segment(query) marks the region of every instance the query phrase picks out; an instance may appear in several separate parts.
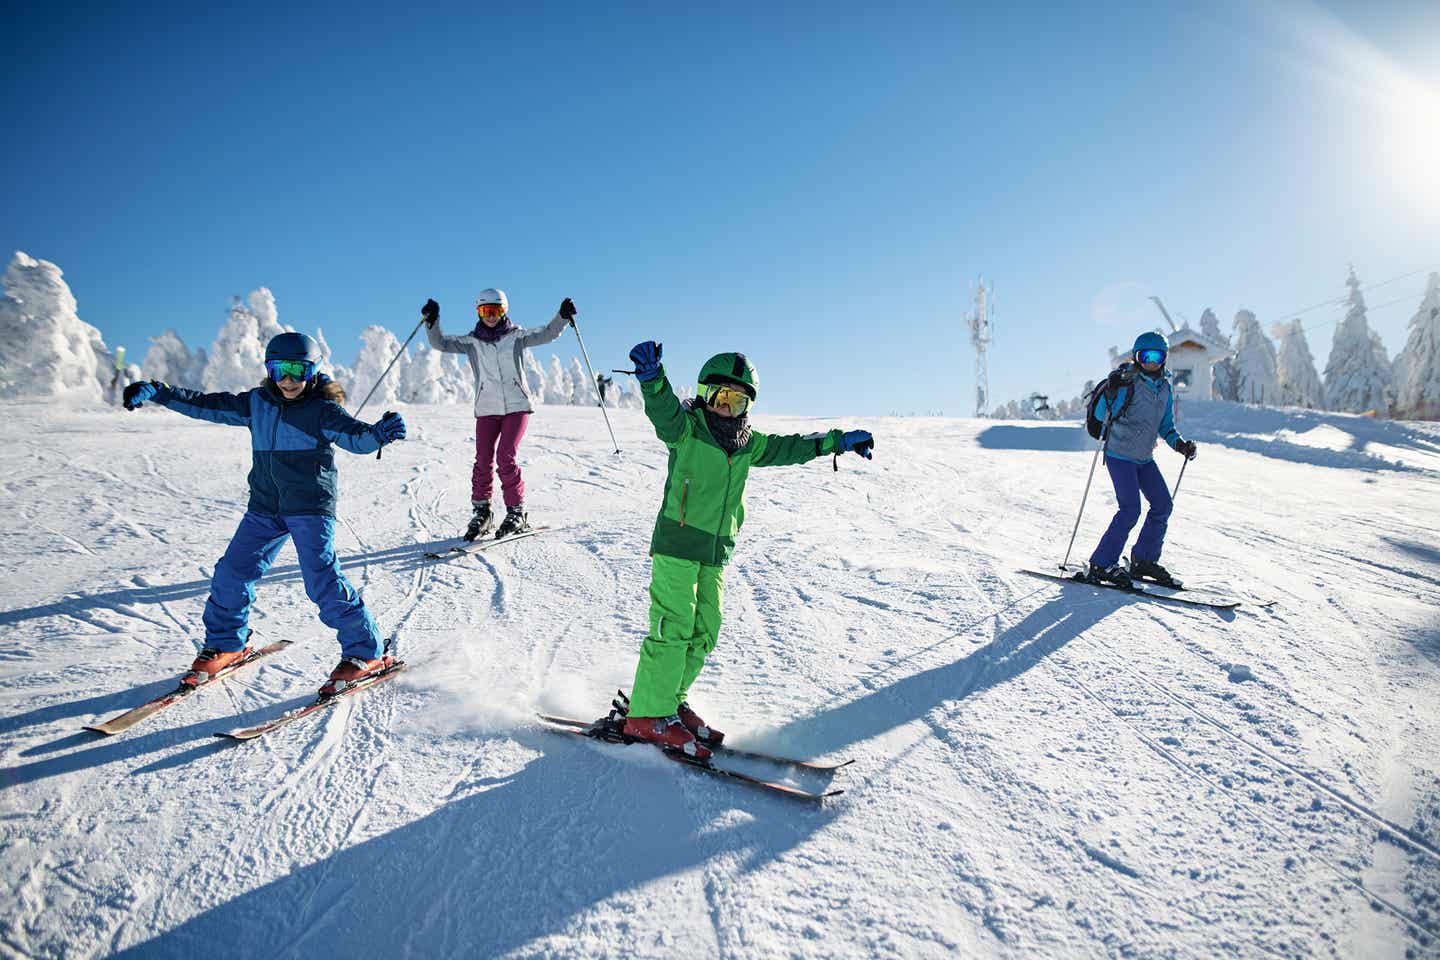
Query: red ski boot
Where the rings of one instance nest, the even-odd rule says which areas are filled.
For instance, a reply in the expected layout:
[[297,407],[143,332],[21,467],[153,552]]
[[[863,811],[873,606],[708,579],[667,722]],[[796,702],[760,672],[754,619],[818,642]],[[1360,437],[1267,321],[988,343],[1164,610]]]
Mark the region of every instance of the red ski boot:
[[626,736],[676,750],[698,760],[707,760],[711,755],[711,750],[697,741],[693,733],[683,724],[678,716],[664,717],[627,717],[623,730]]
[[373,660],[366,660],[356,657],[344,657],[318,692],[321,698],[331,697],[355,685],[366,678],[385,671],[394,665],[396,659],[392,656],[387,655]]
[[223,651],[208,647],[202,649],[193,662],[189,672],[180,680],[183,686],[198,686],[212,680],[218,673],[239,663],[253,652],[247,645],[239,651]]
[[703,744],[710,746],[718,746],[724,741],[724,733],[710,726],[690,708],[687,701],[680,704],[678,710],[678,717],[685,727],[692,732],[696,739]]

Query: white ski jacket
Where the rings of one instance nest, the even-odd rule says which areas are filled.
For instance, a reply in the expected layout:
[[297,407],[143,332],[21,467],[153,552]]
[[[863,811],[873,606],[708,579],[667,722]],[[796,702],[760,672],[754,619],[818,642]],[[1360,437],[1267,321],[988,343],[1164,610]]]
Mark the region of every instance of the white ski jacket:
[[451,336],[443,333],[438,322],[427,330],[428,341],[435,350],[466,355],[472,367],[475,392],[474,413],[476,417],[502,415],[519,412],[534,412],[523,369],[524,352],[527,348],[552,342],[559,338],[568,322],[557,313],[545,327],[527,329],[516,327],[492,343],[482,341],[471,333]]

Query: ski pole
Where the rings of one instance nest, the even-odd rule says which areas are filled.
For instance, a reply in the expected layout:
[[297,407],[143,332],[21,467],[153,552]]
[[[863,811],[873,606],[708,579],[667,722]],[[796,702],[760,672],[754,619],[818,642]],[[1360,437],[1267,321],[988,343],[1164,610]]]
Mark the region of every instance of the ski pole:
[[385,370],[377,380],[353,416],[357,419],[370,399],[408,346],[424,322],[422,318]]
[[[596,379],[584,342],[574,318],[572,316],[569,322],[575,332],[591,383],[595,383]],[[608,412],[599,397],[597,388],[597,404],[600,408],[615,447],[615,453],[619,454],[620,450],[608,416]]]
[[1182,468],[1177,478],[1177,482],[1173,491],[1172,492],[1172,505],[1175,498],[1178,497],[1178,491],[1180,487],[1186,467],[1189,461],[1188,456],[1182,463]]
[[1087,479],[1082,499],[1065,557],[1060,566],[1062,570],[1066,569],[1071,551],[1075,540],[1093,477],[1094,471],[1101,452],[1108,447],[1109,428],[1113,409],[1107,408],[1107,414],[1102,433],[1102,445],[1096,449]]

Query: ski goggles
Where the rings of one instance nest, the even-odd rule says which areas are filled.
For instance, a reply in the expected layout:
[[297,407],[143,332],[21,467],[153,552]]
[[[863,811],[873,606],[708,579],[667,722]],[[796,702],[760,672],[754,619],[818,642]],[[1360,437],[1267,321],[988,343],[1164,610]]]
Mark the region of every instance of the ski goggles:
[[481,303],[476,305],[476,311],[478,316],[483,319],[499,318],[504,316],[505,310],[504,305],[497,303]]
[[1137,360],[1142,364],[1153,365],[1163,365],[1167,355],[1165,351],[1157,349],[1145,349],[1138,352],[1136,356]]
[[290,360],[266,360],[265,365],[267,373],[271,379],[277,382],[287,377],[297,382],[306,382],[314,376],[316,369],[316,364],[310,361]]
[[740,388],[723,384],[709,386],[705,395],[707,404],[716,407],[727,407],[734,416],[741,416],[747,411],[751,401],[749,395]]

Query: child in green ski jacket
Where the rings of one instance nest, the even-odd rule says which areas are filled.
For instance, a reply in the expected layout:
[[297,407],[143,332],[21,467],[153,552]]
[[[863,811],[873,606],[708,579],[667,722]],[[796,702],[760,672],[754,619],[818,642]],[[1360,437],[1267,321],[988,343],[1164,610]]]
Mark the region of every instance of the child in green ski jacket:
[[686,704],[687,693],[719,638],[724,565],[729,562],[738,530],[744,522],[744,491],[750,467],[802,464],[820,456],[855,451],[870,460],[875,440],[861,429],[808,435],[771,435],[752,430],[747,419],[748,406],[757,398],[758,378],[754,367],[742,353],[720,353],[700,368],[698,397],[683,404],[676,397],[660,363],[661,345],[649,340],[634,347],[630,353],[643,394],[646,414],[669,449],[668,476],[650,547],[653,564],[649,631],[640,653],[624,731],[627,736],[657,743],[703,760],[724,735],[708,725]]

